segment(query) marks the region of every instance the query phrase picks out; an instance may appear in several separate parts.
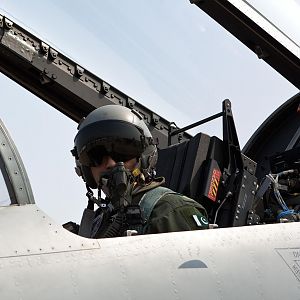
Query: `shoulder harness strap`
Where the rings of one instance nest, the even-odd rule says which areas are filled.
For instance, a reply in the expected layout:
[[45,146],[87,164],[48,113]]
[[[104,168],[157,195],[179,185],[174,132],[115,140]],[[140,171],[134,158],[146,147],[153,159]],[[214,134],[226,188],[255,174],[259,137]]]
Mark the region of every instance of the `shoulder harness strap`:
[[[169,194],[179,194],[175,192],[169,189],[169,188],[159,186],[146,192],[141,199],[139,203],[140,208],[143,213],[143,215],[145,222],[147,222],[154,208],[157,203],[164,195]],[[146,230],[147,224],[145,224],[139,234],[143,234]]]
[[151,214],[153,209],[156,204],[165,194],[174,193],[176,193],[167,188],[163,187],[157,187],[155,188],[150,190],[145,193],[141,199],[139,203],[139,205],[142,211],[143,211],[143,215],[146,221],[148,220]]

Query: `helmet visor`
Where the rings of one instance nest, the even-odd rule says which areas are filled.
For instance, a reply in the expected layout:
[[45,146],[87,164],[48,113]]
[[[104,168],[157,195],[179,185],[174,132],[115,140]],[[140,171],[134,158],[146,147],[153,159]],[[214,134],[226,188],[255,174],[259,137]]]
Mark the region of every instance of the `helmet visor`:
[[140,157],[141,153],[143,152],[143,148],[141,143],[134,141],[118,140],[110,141],[106,139],[101,139],[84,147],[79,155],[79,160],[82,165],[90,167],[93,166],[98,166],[102,164],[104,157],[109,156],[116,162],[125,162],[131,159]]
[[132,158],[140,157],[148,145],[152,142],[152,138],[146,138],[142,129],[130,123],[117,120],[106,120],[92,123],[79,129],[79,131],[75,138],[75,145],[80,163],[85,166],[93,166],[102,162],[104,156],[109,155],[115,158],[116,162],[126,161]]

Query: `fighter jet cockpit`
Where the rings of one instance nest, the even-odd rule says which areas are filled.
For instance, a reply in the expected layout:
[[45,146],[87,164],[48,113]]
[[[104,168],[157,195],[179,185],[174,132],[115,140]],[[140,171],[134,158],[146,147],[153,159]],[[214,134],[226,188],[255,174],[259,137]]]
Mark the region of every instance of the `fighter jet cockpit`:
[[[46,2],[3,1],[0,5],[0,82],[1,100],[0,133],[0,299],[133,299],[190,299],[200,297],[211,299],[298,299],[300,284],[300,93],[300,43],[299,24],[300,4],[296,0],[279,1],[233,0],[101,1],[70,2],[54,0]],[[164,179],[163,187],[192,200],[205,209],[207,216],[193,214],[192,221],[199,227],[207,225],[204,230],[190,230],[149,234],[136,230],[114,231],[104,238],[86,233],[85,213],[98,220],[105,217],[94,212],[100,209],[114,209],[99,184],[120,185],[122,192],[118,196],[125,204],[117,208],[122,212],[122,226],[128,223],[127,185],[136,170],[127,168],[126,162],[138,158],[149,145],[152,152],[147,154],[137,176],[145,183],[149,174]],[[87,116],[94,110],[109,105],[125,108],[139,121],[144,122],[146,128],[137,127],[140,144],[136,143],[143,151],[123,153],[106,137],[94,138],[86,145],[78,143],[78,129],[90,126]],[[92,169],[101,165],[93,154],[116,157],[119,174],[106,172],[94,185],[97,177]],[[130,217],[144,213],[140,207],[135,207]],[[90,144],[97,144],[95,152]]]

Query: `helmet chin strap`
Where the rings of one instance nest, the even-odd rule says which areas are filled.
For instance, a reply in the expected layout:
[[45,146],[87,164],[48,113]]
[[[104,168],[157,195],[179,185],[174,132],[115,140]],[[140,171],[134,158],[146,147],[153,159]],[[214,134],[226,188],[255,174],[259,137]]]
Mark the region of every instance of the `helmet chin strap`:
[[94,203],[98,205],[100,207],[106,207],[107,205],[106,200],[101,198],[101,193],[102,192],[98,191],[98,198],[95,197],[91,188],[90,188],[87,183],[86,186],[87,191],[86,195],[88,199],[88,206],[87,208],[91,209],[89,210],[94,210]]

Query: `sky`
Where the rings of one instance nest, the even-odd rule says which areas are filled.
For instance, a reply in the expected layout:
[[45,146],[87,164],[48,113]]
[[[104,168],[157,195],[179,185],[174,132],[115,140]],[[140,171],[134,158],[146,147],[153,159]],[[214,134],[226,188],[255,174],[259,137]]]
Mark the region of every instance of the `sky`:
[[[296,88],[255,55],[197,7],[186,0],[133,0],[79,1],[63,0],[41,1],[33,0],[29,1],[1,0],[0,5],[0,13],[10,18],[110,84],[167,119],[182,127],[221,111],[223,99],[230,99],[241,147],[245,145],[247,141],[263,121],[280,105],[298,92]],[[82,181],[74,172],[74,160],[70,153],[78,125],[0,73],[1,107],[0,118],[3,120],[18,148],[29,177],[37,205],[58,222],[62,223],[72,220],[80,223],[82,211],[86,207],[85,187]],[[189,132],[195,134],[200,131],[221,137],[221,122],[217,120]],[[279,9],[276,9],[274,22],[278,27],[283,21],[277,18]],[[294,33],[295,40],[299,42],[299,34]],[[288,0],[297,6],[297,1]]]

